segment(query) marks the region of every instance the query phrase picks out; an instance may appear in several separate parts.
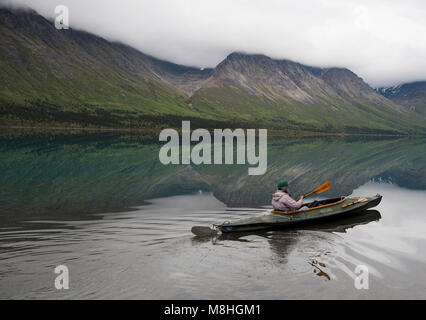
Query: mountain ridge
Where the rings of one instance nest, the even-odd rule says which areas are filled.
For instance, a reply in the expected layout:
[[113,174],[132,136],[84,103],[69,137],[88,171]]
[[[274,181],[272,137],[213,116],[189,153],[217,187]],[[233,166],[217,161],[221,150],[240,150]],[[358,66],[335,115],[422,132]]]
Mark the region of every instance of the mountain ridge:
[[387,98],[410,109],[411,111],[415,111],[424,116],[426,116],[426,81],[413,81],[415,82],[403,83],[395,86],[389,87],[382,87],[376,88],[377,93],[378,92]]

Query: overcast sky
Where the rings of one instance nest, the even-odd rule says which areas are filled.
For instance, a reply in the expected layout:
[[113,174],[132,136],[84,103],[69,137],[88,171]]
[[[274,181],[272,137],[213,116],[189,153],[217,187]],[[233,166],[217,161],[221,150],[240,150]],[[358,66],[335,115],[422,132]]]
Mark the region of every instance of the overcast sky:
[[262,53],[272,57],[290,59],[306,64],[324,67],[333,66],[347,67],[359,75],[372,86],[392,85],[417,80],[426,80],[426,0],[300,0],[294,1],[272,0],[103,0],[0,0],[19,5],[27,5],[47,17],[53,17],[55,7],[61,3],[69,7],[70,27],[89,31],[111,40],[120,40],[148,54],[177,63],[202,67],[214,67],[232,51],[240,51],[248,53]]

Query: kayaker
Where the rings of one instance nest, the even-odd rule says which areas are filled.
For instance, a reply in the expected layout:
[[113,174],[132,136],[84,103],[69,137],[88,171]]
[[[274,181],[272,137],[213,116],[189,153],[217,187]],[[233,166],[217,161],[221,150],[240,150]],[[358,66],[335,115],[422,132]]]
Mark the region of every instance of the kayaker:
[[301,208],[303,203],[303,195],[296,201],[289,196],[290,188],[288,182],[283,180],[278,183],[277,188],[278,188],[277,193],[273,194],[272,201],[272,205],[275,210],[288,211],[293,211],[297,210]]

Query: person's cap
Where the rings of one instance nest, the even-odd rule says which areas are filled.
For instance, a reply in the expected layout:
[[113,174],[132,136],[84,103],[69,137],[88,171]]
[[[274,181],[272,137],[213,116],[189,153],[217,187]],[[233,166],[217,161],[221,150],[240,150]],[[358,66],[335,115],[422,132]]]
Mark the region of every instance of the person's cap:
[[282,188],[288,187],[289,186],[287,181],[285,180],[283,180],[279,182],[277,186],[279,189]]

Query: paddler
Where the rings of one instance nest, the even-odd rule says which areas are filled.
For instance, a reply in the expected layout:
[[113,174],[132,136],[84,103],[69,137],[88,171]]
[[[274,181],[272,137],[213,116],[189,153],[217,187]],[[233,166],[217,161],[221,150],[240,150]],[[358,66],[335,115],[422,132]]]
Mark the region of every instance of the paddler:
[[290,188],[288,182],[283,180],[278,183],[277,188],[277,193],[273,194],[272,201],[272,205],[275,210],[288,211],[293,211],[297,210],[301,208],[303,204],[303,195],[297,201],[291,198],[290,194],[289,196]]

